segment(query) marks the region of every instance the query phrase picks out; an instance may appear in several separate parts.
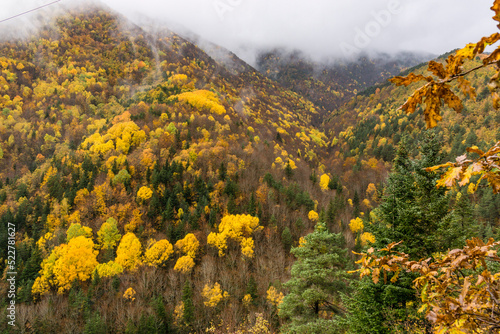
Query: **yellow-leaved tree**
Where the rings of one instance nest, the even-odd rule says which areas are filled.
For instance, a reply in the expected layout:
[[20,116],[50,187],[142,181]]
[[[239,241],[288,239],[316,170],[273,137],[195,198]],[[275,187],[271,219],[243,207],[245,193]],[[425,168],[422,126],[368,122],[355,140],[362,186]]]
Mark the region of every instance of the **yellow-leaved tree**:
[[152,197],[153,193],[153,192],[150,188],[146,186],[143,186],[138,190],[137,195],[137,199],[141,202],[142,202],[146,201]]
[[141,243],[134,233],[130,232],[123,236],[118,247],[116,252],[117,256],[116,257],[115,262],[121,265],[125,270],[129,270],[134,271],[142,263],[141,259],[142,249]]
[[221,288],[220,284],[216,282],[212,287],[210,284],[205,284],[204,288],[202,292],[202,295],[204,299],[204,305],[208,307],[215,307],[221,302],[228,299],[229,295],[227,291],[223,291]]
[[200,244],[198,240],[194,234],[192,233],[188,233],[183,239],[179,240],[176,242],[175,246],[180,252],[193,258],[194,259],[199,249]]
[[329,189],[328,186],[330,182],[330,178],[327,174],[323,174],[320,178],[320,188],[323,190],[327,190]]
[[318,213],[313,210],[311,210],[308,214],[308,218],[312,221],[314,222],[318,220],[319,218],[319,217]]
[[194,259],[191,257],[187,255],[183,256],[181,256],[176,262],[174,269],[175,270],[185,274],[191,272],[195,265]]
[[113,218],[108,218],[105,223],[103,223],[101,227],[97,233],[98,237],[99,246],[104,250],[113,249],[121,238],[121,235],[117,227],[117,221]]
[[211,232],[206,240],[208,244],[218,248],[219,256],[224,256],[228,246],[228,240],[233,240],[240,243],[243,256],[250,258],[254,256],[254,239],[251,237],[254,232],[262,229],[263,227],[259,225],[259,219],[250,215],[228,215],[223,217],[218,227],[219,233]]
[[66,241],[68,242],[73,238],[80,236],[85,236],[83,237],[91,238],[92,236],[92,231],[91,227],[83,226],[79,223],[74,223],[72,224],[71,224],[66,233],[67,235]]
[[98,264],[97,259],[98,252],[94,249],[94,243],[91,239],[84,236],[78,236],[69,240],[68,244],[63,244],[54,248],[48,258],[43,261],[41,266],[40,275],[35,281],[32,288],[32,294],[37,295],[47,293],[52,287],[57,288],[58,293],[62,293],[70,289],[71,285],[74,280],[85,281],[90,278],[92,273]]
[[97,265],[93,273],[93,276],[97,275],[96,274],[100,277],[112,277],[116,275],[121,274],[123,271],[123,267],[119,264],[114,261],[110,261],[106,263],[101,263]]
[[364,228],[364,224],[362,219],[358,217],[356,218],[351,220],[349,224],[350,229],[353,233],[357,233],[363,230]]
[[172,244],[168,240],[164,239],[159,241],[154,242],[145,252],[144,257],[144,263],[149,265],[158,266],[164,265],[165,263],[174,252]]
[[187,273],[191,271],[195,265],[194,260],[199,249],[200,244],[195,235],[189,232],[183,239],[176,241],[175,248],[179,250],[181,254],[185,254],[179,258],[174,266],[174,270],[179,271],[183,273]]
[[213,113],[221,115],[226,113],[226,110],[223,105],[221,105],[219,100],[217,96],[213,92],[205,90],[197,90],[195,91],[182,93],[171,97],[170,96],[169,100],[179,99],[177,100],[187,103],[196,108],[200,110],[206,109]]

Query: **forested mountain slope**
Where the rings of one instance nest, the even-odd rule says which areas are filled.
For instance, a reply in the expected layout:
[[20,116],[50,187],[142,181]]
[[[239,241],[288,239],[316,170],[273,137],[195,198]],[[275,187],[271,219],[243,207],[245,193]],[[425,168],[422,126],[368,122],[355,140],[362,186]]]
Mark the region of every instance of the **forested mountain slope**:
[[[204,331],[210,325],[235,328],[237,324],[250,326],[257,312],[277,326],[276,301],[280,298],[281,282],[286,281],[292,259],[288,249],[313,228],[319,211],[328,210],[328,228],[340,232],[353,211],[345,202],[354,194],[325,163],[329,138],[311,122],[318,110],[311,102],[268,79],[244,64],[236,71],[218,63],[194,45],[167,30],[150,35],[120,17],[101,8],[84,9],[58,17],[28,40],[10,40],[0,43],[0,138],[1,144],[0,181],[1,258],[7,259],[8,222],[16,225],[17,277],[18,324],[23,330],[40,332],[79,331],[96,323],[114,332],[156,330]],[[347,242],[353,245],[352,235],[346,229]],[[8,269],[2,260],[2,270]]]
[[312,59],[300,51],[290,52],[279,49],[267,51],[262,51],[257,58],[257,69],[266,76],[278,82],[283,86],[304,96],[317,105],[323,113],[327,113],[340,107],[359,92],[377,83],[383,82],[407,68],[414,66],[433,57],[428,54],[416,54],[402,52],[395,55],[380,54],[368,55],[360,55],[353,59],[341,59],[320,61]]
[[[331,141],[332,158],[337,165],[349,161],[358,166],[362,166],[368,161],[378,161],[393,162],[398,145],[404,136],[407,140],[410,156],[416,157],[420,156],[419,145],[427,132],[432,131],[438,136],[443,154],[441,162],[454,161],[456,157],[465,153],[467,148],[475,145],[484,150],[492,146],[500,137],[500,118],[497,111],[493,108],[488,83],[493,71],[487,68],[472,73],[468,77],[476,91],[477,97],[463,96],[464,109],[460,114],[449,108],[443,108],[442,120],[437,127],[431,130],[426,129],[421,106],[414,114],[407,114],[399,108],[419,85],[413,84],[407,87],[394,85],[389,82],[373,86],[359,93],[346,104],[332,113],[324,122],[325,132]],[[488,226],[497,226],[500,213],[500,204],[498,196],[494,197],[487,186],[474,196],[477,213]],[[412,72],[427,75],[427,63],[407,70],[400,75]],[[466,69],[475,67],[481,64],[481,57],[477,58],[468,64]],[[448,54],[444,54],[437,61],[443,62]],[[452,88],[458,91],[456,83]]]
[[[334,279],[313,283],[331,293],[339,307],[314,301],[307,311],[328,322],[349,303],[335,290],[339,285],[348,290],[354,250],[376,243],[374,224],[377,216],[369,213],[384,199],[384,184],[402,137],[408,137],[408,173],[418,174],[413,160],[426,155],[416,149],[427,147],[422,120],[397,110],[413,87],[398,88],[385,84],[358,93],[343,106],[342,101],[369,82],[359,83],[364,68],[372,69],[374,77],[388,77],[388,73],[377,74],[372,63],[338,77],[331,71],[310,82],[306,63],[303,77],[294,75],[296,67],[285,65],[285,75],[275,81],[257,71],[233,55],[217,57],[215,48],[206,52],[173,32],[161,29],[150,34],[103,7],[84,7],[57,17],[28,39],[11,39],[0,42],[0,268],[5,273],[16,269],[16,326],[27,333],[103,333],[214,333],[276,331],[297,312],[293,305],[279,315],[279,306],[295,288],[293,283],[282,284],[298,273],[290,268],[302,258],[328,268]],[[479,88],[478,101],[474,106],[467,101],[463,115],[448,115],[435,132],[448,156],[459,155],[471,142],[489,144],[498,137],[498,117],[491,111],[482,88],[487,77],[478,72],[473,83]],[[499,204],[489,191],[463,195],[475,205],[473,215],[480,217],[478,231],[483,237],[496,234]],[[9,223],[15,225],[16,264],[12,268],[8,261]],[[5,314],[9,285],[5,279],[0,284]],[[441,215],[455,219],[454,208],[442,207]],[[451,195],[439,190],[440,203],[449,203]],[[0,327],[8,333],[8,317],[1,317]],[[334,260],[323,264],[318,254]],[[421,212],[427,203],[419,201]],[[427,187],[435,176],[426,178]]]

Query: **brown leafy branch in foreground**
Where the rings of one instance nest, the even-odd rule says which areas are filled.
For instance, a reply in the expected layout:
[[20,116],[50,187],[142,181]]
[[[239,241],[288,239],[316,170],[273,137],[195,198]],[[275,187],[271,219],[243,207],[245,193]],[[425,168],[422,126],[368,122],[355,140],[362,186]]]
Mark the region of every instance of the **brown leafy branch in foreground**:
[[[463,94],[475,99],[476,93],[469,81],[464,78],[467,74],[491,65],[496,65],[496,72],[490,79],[489,88],[491,92],[495,109],[500,108],[500,46],[483,59],[483,64],[465,71],[463,66],[467,60],[471,60],[484,52],[486,47],[494,44],[500,40],[500,33],[494,33],[488,37],[484,37],[476,44],[471,43],[452,54],[446,60],[446,65],[430,60],[427,70],[434,75],[428,76],[411,73],[405,77],[398,76],[390,80],[393,84],[406,86],[421,81],[428,81],[425,85],[417,89],[413,93],[400,108],[408,113],[413,113],[418,106],[425,103],[424,114],[427,127],[433,129],[442,118],[441,109],[443,104],[447,105],[459,114],[463,108],[462,100],[451,90],[449,83],[457,80],[459,89]],[[480,175],[477,185],[485,178],[495,193],[500,193],[500,156],[500,141],[486,152],[482,151],[475,146],[468,148],[468,152],[480,154],[479,160],[468,159],[466,154],[457,157],[455,163],[450,162],[445,164],[428,168],[427,171],[434,171],[441,168],[448,168],[447,172],[442,176],[437,185],[450,187],[457,185],[462,186],[467,185],[473,175]],[[494,20],[500,22],[500,0],[495,0],[491,8],[495,13]],[[496,26],[500,29],[500,23]]]
[[462,249],[454,249],[433,259],[410,261],[408,255],[394,250],[400,243],[392,243],[376,253],[372,247],[365,253],[357,254],[362,257],[356,262],[362,266],[359,270],[361,277],[370,276],[376,284],[382,275],[385,283],[391,275],[391,281],[395,283],[401,271],[412,272],[420,276],[414,280],[414,285],[418,292],[422,303],[419,312],[425,312],[426,318],[434,324],[440,333],[451,333],[476,332],[480,330],[487,330],[491,333],[496,333],[500,328],[500,273],[495,273],[495,269],[500,265],[500,258],[498,254],[499,241],[490,240],[486,243],[479,239],[474,238],[467,241],[467,245]]

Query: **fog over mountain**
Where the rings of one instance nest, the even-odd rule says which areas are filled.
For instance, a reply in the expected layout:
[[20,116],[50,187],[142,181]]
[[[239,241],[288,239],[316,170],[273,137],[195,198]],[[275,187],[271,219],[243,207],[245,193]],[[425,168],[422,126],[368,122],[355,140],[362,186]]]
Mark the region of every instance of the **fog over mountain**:
[[[317,59],[336,57],[351,57],[353,53],[374,51],[393,53],[400,51],[418,51],[439,54],[475,41],[495,30],[489,0],[445,0],[441,1],[363,0],[345,1],[319,0],[312,2],[293,0],[189,0],[183,1],[159,0],[102,0],[103,3],[141,25],[166,25],[179,32],[195,34],[209,41],[227,48],[248,62],[255,63],[255,50],[277,48],[298,49]],[[4,0],[0,10],[0,20],[51,2],[51,0]],[[44,9],[44,15],[65,6],[89,1],[62,0]],[[19,29],[33,22],[23,22],[24,17],[7,22]],[[0,29],[4,29],[7,23],[3,23]]]

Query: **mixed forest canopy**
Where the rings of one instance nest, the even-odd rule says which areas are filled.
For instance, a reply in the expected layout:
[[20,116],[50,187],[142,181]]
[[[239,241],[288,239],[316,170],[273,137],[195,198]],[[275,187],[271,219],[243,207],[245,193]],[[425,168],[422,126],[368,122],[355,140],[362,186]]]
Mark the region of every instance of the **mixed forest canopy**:
[[[494,332],[498,300],[498,257],[500,210],[498,164],[500,132],[496,86],[498,53],[484,54],[484,46],[499,41],[497,33],[463,49],[411,69],[391,81],[358,92],[359,82],[372,80],[359,71],[366,63],[316,77],[296,63],[279,62],[273,54],[262,61],[263,75],[236,58],[220,63],[191,42],[169,31],[146,32],[105,8],[84,6],[57,17],[29,38],[0,41],[0,268],[5,276],[16,269],[15,298],[8,297],[9,281],[3,280],[1,332],[56,333],[369,333]],[[8,263],[8,246],[15,242],[16,264]],[[6,309],[15,300],[15,324],[10,324]],[[380,77],[385,77],[399,65],[389,64]],[[495,20],[499,21],[500,2],[494,1]],[[351,78],[344,87],[334,74]],[[15,225],[15,237],[8,232]]]

